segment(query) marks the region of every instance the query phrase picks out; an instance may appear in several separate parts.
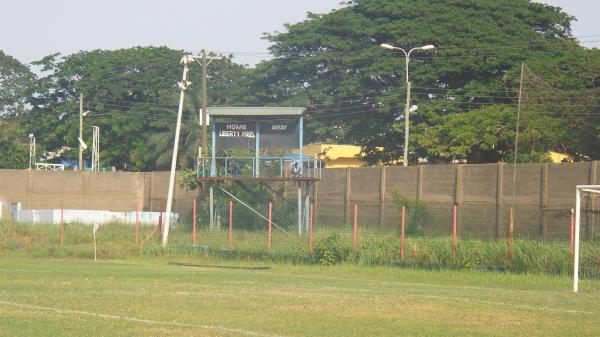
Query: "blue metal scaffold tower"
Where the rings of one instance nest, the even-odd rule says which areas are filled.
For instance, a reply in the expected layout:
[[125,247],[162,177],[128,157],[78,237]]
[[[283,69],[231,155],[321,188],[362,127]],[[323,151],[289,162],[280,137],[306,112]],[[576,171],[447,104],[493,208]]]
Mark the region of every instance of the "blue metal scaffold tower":
[[[304,116],[306,109],[302,107],[214,107],[208,109],[211,128],[211,157],[199,158],[196,172],[197,180],[209,189],[210,228],[214,227],[216,214],[214,194],[217,190],[242,205],[260,217],[266,218],[252,206],[250,201],[261,201],[263,197],[258,195],[256,191],[270,190],[271,197],[276,196],[285,201],[288,193],[280,194],[270,185],[280,183],[295,186],[297,201],[296,210],[297,226],[276,226],[283,230],[296,231],[300,235],[308,229],[308,211],[311,200],[311,192],[315,195],[315,185],[321,179],[322,164],[319,159],[303,155],[304,129]],[[254,200],[245,200],[228,188],[236,184],[247,195],[252,195]],[[280,215],[280,220],[284,223],[284,217]]]

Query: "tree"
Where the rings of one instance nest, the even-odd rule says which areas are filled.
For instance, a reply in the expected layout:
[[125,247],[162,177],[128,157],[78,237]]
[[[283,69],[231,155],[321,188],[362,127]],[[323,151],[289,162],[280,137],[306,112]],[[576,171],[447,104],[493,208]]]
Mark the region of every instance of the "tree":
[[[62,57],[57,54],[48,56],[34,64],[40,66],[44,76],[37,81],[28,102],[34,107],[22,119],[30,132],[35,132],[43,149],[53,151],[66,147],[71,149],[64,153],[67,158],[75,159],[77,155],[79,123],[79,93],[84,94],[84,110],[92,112],[84,121],[84,140],[91,141],[91,124],[101,128],[101,165],[108,165],[127,170],[154,170],[168,167],[161,159],[172,145],[177,109],[178,88],[176,82],[180,80],[182,68],[179,61],[185,52],[164,47],[138,47],[113,51],[98,50],[78,53]],[[236,83],[231,80],[239,76],[242,68],[233,64],[230,59],[212,63],[209,69],[211,93],[216,101],[227,102],[228,96],[225,92]],[[198,95],[200,80],[199,66],[193,64],[190,78],[194,85],[187,93],[185,116],[198,115]],[[190,156],[183,156],[188,163]],[[190,135],[184,133],[183,137],[187,139]]]
[[[381,50],[379,43],[390,43],[407,49],[433,43],[437,48],[431,53],[415,52],[410,64],[413,103],[418,104],[420,109],[411,119],[411,161],[427,157],[430,161],[460,159],[468,159],[480,162],[510,159],[510,129],[514,130],[514,118],[505,119],[504,133],[491,137],[499,143],[488,144],[492,139],[474,139],[470,130],[480,134],[475,121],[497,126],[496,118],[507,117],[516,103],[520,67],[522,62],[564,60],[571,52],[586,53],[572,36],[570,24],[574,18],[555,7],[524,0],[429,0],[407,1],[383,0],[354,0],[345,7],[324,15],[310,14],[305,21],[287,27],[287,32],[266,35],[275,58],[257,66],[252,88],[258,88],[255,99],[271,104],[293,104],[310,101],[312,113],[308,126],[313,132],[306,135],[309,141],[330,139],[362,145],[368,161],[391,161],[401,157],[404,132],[405,73],[403,55]],[[458,124],[471,121],[469,126],[453,131],[453,146],[447,145],[447,137],[441,137],[448,129],[445,123]]]
[[0,139],[0,169],[18,169],[27,168],[28,165],[27,140],[25,133],[14,123],[8,120],[0,119]]
[[25,108],[26,102],[27,91],[32,81],[35,77],[28,67],[24,65],[14,58],[6,54],[0,49],[0,168],[23,168],[27,167],[28,160],[27,151],[27,139],[24,132],[15,121],[15,117],[20,116]]
[[35,77],[28,67],[9,55],[0,50],[0,116],[4,116],[8,115],[12,116],[16,115],[24,110],[27,89]]

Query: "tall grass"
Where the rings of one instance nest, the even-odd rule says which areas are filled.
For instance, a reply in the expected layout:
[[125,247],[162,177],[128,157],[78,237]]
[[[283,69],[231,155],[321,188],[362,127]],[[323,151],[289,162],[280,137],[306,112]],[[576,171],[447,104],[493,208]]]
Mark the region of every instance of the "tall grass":
[[[307,234],[300,238],[292,233],[273,232],[273,249],[267,248],[267,233],[235,230],[233,237],[232,246],[229,250],[227,231],[198,231],[197,244],[193,248],[190,228],[180,226],[171,230],[169,248],[165,249],[161,246],[157,234],[146,240],[147,235],[155,228],[141,227],[139,233],[139,242],[135,243],[135,232],[133,226],[116,223],[103,225],[97,233],[97,251],[99,259],[146,258],[160,256],[200,256],[212,258],[236,259],[278,263],[282,262],[304,264],[326,264],[345,263],[369,266],[381,266],[385,265],[409,268],[489,270],[505,272],[555,274],[569,274],[572,270],[572,260],[567,242],[549,242],[530,240],[516,240],[513,244],[513,260],[508,262],[508,246],[506,241],[493,242],[474,240],[458,240],[456,256],[452,255],[450,238],[434,237],[410,237],[406,238],[404,259],[400,259],[399,239],[393,233],[374,231],[360,233],[356,250],[352,246],[352,231],[321,230],[315,233],[313,251],[309,252]],[[64,245],[60,245],[60,227],[55,225],[37,225],[0,222],[0,255],[22,255],[34,257],[67,258],[93,258],[92,246],[93,240],[91,226],[80,224],[65,224]],[[600,278],[600,246],[592,242],[581,242],[580,270],[583,277]]]

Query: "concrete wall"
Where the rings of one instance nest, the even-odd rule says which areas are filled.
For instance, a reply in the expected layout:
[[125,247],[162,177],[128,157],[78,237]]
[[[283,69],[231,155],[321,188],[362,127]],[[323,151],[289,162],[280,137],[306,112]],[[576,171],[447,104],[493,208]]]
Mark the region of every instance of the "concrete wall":
[[[350,226],[352,221],[352,206],[357,203],[359,210],[359,225],[387,230],[396,230],[400,223],[400,212],[393,200],[394,194],[426,203],[433,217],[433,222],[426,230],[431,234],[447,235],[451,233],[453,204],[457,205],[458,231],[461,236],[488,239],[505,238],[507,234],[509,209],[513,198],[513,165],[500,163],[475,165],[425,165],[409,167],[392,167],[329,169],[324,171],[323,178],[318,187],[319,213],[319,223],[340,226]],[[570,236],[569,210],[575,206],[575,186],[579,184],[598,184],[598,162],[538,164],[517,164],[514,195],[515,205],[515,236],[522,238],[566,239]],[[600,233],[600,211],[600,197],[594,200],[588,199],[587,211],[584,215],[582,236],[589,238]]]
[[[325,169],[317,188],[318,225],[349,226],[352,221],[353,204],[359,205],[359,226],[393,230],[397,229],[400,222],[399,210],[393,201],[393,194],[426,202],[435,220],[426,230],[432,234],[449,234],[451,230],[453,205],[458,204],[458,229],[461,236],[494,239],[506,237],[509,210],[513,196],[513,165],[500,163],[476,165],[425,165],[409,167],[384,167]],[[139,204],[143,211],[159,211],[164,208],[169,172],[131,173],[122,172],[103,173],[55,171],[0,170],[0,200],[3,217],[10,217],[11,202],[21,202],[24,209],[60,208],[61,201],[66,209],[79,209],[121,211],[131,211]],[[518,164],[515,188],[515,236],[520,237],[555,239],[566,239],[569,235],[569,209],[574,207],[575,185],[580,184],[598,184],[598,162],[550,164]],[[191,200],[199,195],[198,191],[188,192],[176,187],[173,210],[185,217],[191,213]],[[583,238],[597,235],[600,230],[600,214],[591,212],[584,214]],[[600,209],[596,202],[587,208]]]
[[[134,173],[128,172],[116,172],[100,173],[69,171],[0,170],[0,201],[4,217],[10,217],[10,211],[11,203],[20,202],[23,209],[60,209],[62,204],[65,209],[102,210],[109,210],[115,212],[123,212],[135,210],[138,205],[142,211],[159,211],[164,208],[168,185],[169,172]],[[175,200],[173,206],[173,211],[178,212],[190,212],[192,197],[197,196],[197,192],[187,192],[177,187],[175,191]]]

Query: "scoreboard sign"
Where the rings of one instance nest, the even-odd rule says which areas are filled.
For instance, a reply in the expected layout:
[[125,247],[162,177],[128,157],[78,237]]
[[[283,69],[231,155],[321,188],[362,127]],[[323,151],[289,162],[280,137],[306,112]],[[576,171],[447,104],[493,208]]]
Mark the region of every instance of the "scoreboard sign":
[[[293,149],[298,148],[299,142],[299,131],[298,122],[282,121],[260,121],[259,124],[259,148],[264,149]],[[256,146],[257,132],[256,127],[258,122],[251,121],[247,122],[219,122],[215,124],[216,130],[216,138],[217,148],[224,149],[230,148],[235,149],[254,150]]]
[[274,148],[281,149],[295,149],[299,147],[299,130],[297,121],[262,121],[260,124],[260,148],[270,149]]
[[225,122],[216,124],[216,142],[218,148],[230,148],[251,150],[255,150],[256,130],[256,122]]

